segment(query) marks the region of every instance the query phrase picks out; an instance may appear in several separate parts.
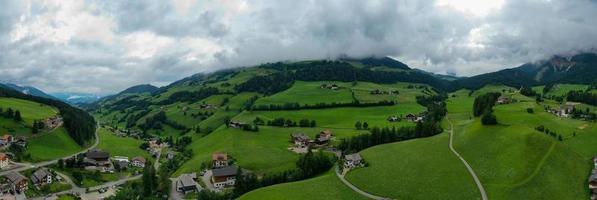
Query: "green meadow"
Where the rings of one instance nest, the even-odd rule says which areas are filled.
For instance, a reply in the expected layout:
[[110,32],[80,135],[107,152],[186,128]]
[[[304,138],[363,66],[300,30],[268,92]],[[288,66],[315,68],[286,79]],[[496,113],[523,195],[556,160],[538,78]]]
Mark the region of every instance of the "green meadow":
[[316,200],[341,199],[349,199],[354,200],[367,199],[349,188],[343,184],[332,170],[317,177],[301,181],[280,184],[258,189],[250,192],[240,197],[239,200],[251,200],[274,199],[301,200],[305,199]]
[[109,152],[111,156],[124,156],[128,157],[132,159],[133,157],[140,156],[147,158],[151,157],[148,152],[139,148],[143,141],[132,138],[124,137],[120,137],[113,134],[108,130],[102,128],[99,132],[99,137],[100,141],[98,147],[100,149]]
[[344,128],[353,129],[356,121],[368,122],[369,127],[379,126],[377,127],[411,125],[414,123],[405,121],[397,122],[390,122],[386,119],[391,116],[403,116],[412,113],[416,114],[425,110],[425,108],[418,104],[414,103],[410,103],[408,104],[400,104],[392,106],[370,107],[364,107],[360,108],[354,107],[336,108],[309,110],[279,111],[246,111],[235,117],[234,120],[245,122],[251,122],[257,117],[258,117],[266,121],[281,117],[287,119],[291,119],[298,122],[299,120],[304,119],[315,120],[318,127],[335,128]]
[[8,98],[0,97],[0,106],[5,112],[7,108],[11,108],[14,110],[20,110],[23,121],[30,127],[34,120],[38,120],[47,118],[58,114],[58,110],[54,108],[47,105],[42,104],[26,100],[19,99],[13,98]]
[[[250,132],[223,126],[212,133],[202,138],[194,138],[193,142],[189,145],[194,154],[192,159],[188,161],[178,170],[176,174],[195,171],[199,169],[200,163],[211,161],[211,154],[217,152],[226,152],[243,168],[248,169],[260,174],[284,171],[295,167],[295,163],[299,155],[287,149],[292,146],[289,136],[293,133],[302,132],[312,137],[319,133],[323,128],[300,128],[296,127],[290,128],[284,128],[261,126],[258,132]],[[342,129],[331,129],[336,136],[337,140],[366,132],[361,131]]]
[[30,138],[28,141],[27,153],[31,154],[31,160],[35,162],[60,158],[68,156],[83,150],[84,148],[80,146],[70,137],[65,129],[62,127],[53,131],[53,132]]
[[[493,126],[482,126],[478,118],[471,118],[470,110],[475,96],[490,91],[500,91],[499,86],[493,86],[474,92],[472,96],[467,95],[468,91],[461,91],[454,93],[455,97],[451,97],[448,101],[449,116],[455,125],[455,147],[469,163],[478,175],[486,190],[490,199],[587,199],[587,194],[585,182],[591,166],[575,149],[579,147],[565,145],[569,137],[573,137],[573,131],[583,135],[596,134],[594,124],[584,130],[577,129],[587,122],[569,119],[562,119],[545,112],[542,105],[537,105],[533,99],[517,94],[510,94],[520,102],[510,104],[494,106],[494,112],[500,124]],[[542,124],[566,138],[563,143],[554,138],[533,129]],[[534,114],[527,113],[526,108],[533,108]]]
[[381,145],[369,148],[361,152],[363,159],[369,163],[368,167],[357,169],[348,173],[347,178],[351,183],[363,190],[376,195],[398,199],[475,199],[480,197],[473,180],[460,160],[448,150],[448,133],[443,133],[436,136]]
[[[296,81],[292,87],[282,92],[277,93],[271,96],[258,99],[255,103],[256,106],[263,105],[272,105],[270,104],[280,105],[286,103],[298,103],[301,105],[307,104],[312,105],[320,103],[348,103],[353,102],[352,95],[350,89],[352,83],[340,82],[312,82]],[[333,90],[324,88],[320,88],[321,84],[337,84],[341,88],[337,90]]]

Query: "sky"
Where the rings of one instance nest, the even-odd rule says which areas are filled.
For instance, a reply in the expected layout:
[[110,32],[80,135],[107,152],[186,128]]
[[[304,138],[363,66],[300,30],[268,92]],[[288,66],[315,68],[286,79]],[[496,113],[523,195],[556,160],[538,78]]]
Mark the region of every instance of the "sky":
[[0,81],[33,86],[48,92],[79,92],[101,94],[115,93],[134,85],[147,83],[162,86],[193,74],[227,68],[255,65],[268,62],[314,59],[332,59],[342,56],[359,57],[390,56],[413,67],[437,73],[469,76],[514,67],[526,62],[532,62],[558,55],[570,55],[580,52],[594,52],[597,47],[597,0],[330,0],[147,0],[110,1],[96,0],[4,0],[0,9]]

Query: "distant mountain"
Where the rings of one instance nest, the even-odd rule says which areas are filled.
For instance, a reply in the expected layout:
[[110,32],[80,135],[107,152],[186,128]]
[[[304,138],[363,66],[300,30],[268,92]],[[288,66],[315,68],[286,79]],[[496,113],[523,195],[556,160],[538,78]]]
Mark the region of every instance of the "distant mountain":
[[152,93],[158,90],[159,90],[159,88],[149,84],[141,84],[143,85],[138,85],[130,87],[119,93],[120,94],[135,94],[148,93]]
[[502,84],[515,87],[526,86],[540,85],[552,83],[565,83],[588,84],[597,82],[597,54],[591,53],[583,53],[568,57],[555,56],[550,59],[533,63],[528,63],[515,68],[500,70],[500,71],[488,73],[457,80],[453,82],[457,88],[477,89],[489,84]]
[[47,98],[52,99],[57,99],[57,98],[42,91],[34,87],[28,86],[20,86],[15,84],[9,83],[2,84],[9,88],[16,90],[22,93],[34,96]]
[[390,68],[406,70],[410,70],[412,68],[410,68],[405,64],[399,61],[389,57],[383,57],[379,58],[373,57],[370,57],[361,59],[345,58],[340,60],[349,61],[354,61],[359,62],[365,66],[372,67],[386,67]]
[[454,74],[438,74],[419,69],[413,69],[415,70],[424,73],[428,74],[437,78],[440,79],[448,81],[454,81],[460,79],[467,78],[465,77],[461,77],[457,76]]
[[75,93],[63,92],[61,93],[52,93],[52,95],[59,99],[68,103],[77,105],[80,104],[90,103],[98,100],[103,96],[94,94],[86,93]]

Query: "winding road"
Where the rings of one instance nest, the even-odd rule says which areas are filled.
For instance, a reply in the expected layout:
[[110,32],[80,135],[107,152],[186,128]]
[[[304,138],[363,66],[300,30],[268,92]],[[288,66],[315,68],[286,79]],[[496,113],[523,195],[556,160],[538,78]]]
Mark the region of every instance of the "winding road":
[[484,188],[476,174],[472,168],[464,158],[454,149],[453,145],[453,141],[454,135],[453,137],[454,131],[453,125],[452,123],[446,115],[446,120],[449,122],[450,126],[450,132],[449,147],[452,152],[462,161],[473,178],[478,188],[481,195],[482,200],[488,200],[486,192]]

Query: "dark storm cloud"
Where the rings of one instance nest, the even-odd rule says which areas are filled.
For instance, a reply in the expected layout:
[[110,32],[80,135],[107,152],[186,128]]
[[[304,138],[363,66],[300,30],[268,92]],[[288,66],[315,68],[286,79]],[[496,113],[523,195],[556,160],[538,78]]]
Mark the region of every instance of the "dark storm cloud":
[[345,0],[303,1],[285,0],[269,1],[217,0],[207,1],[185,0],[161,1],[44,1],[4,1],[0,17],[0,80],[35,86],[51,92],[62,91],[105,93],[116,92],[134,84],[151,83],[162,85],[195,73],[283,60],[324,59],[347,55],[355,57],[374,56],[393,56],[413,66],[435,72],[471,75],[515,66],[521,63],[543,59],[555,54],[567,54],[583,51],[594,51],[597,45],[597,2],[590,0],[561,1],[530,0],[507,0],[499,7],[480,16],[446,6],[439,6],[435,0],[379,0],[369,1]]

